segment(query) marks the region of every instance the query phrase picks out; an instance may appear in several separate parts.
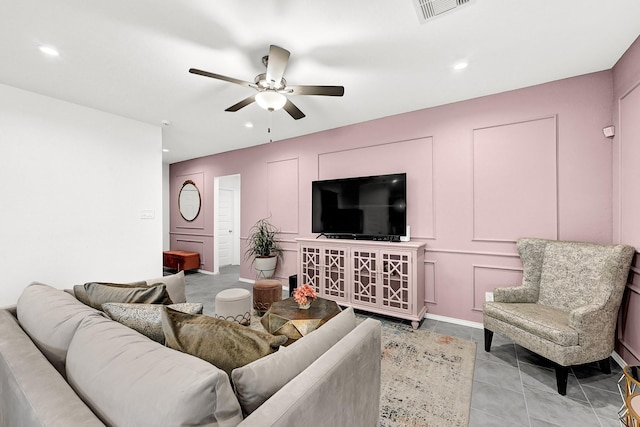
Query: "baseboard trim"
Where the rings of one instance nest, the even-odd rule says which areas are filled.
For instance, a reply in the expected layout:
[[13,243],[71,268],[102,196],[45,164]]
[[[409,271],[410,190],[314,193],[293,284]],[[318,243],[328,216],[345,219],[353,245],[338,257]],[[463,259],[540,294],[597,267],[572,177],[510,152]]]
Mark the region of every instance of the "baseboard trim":
[[220,273],[216,273],[209,271],[201,269],[196,270],[200,273],[208,275],[216,275]]
[[429,313],[426,313],[425,318],[433,320],[445,322],[474,328],[479,329],[483,329],[483,324],[481,323],[475,322],[459,319],[438,315]]
[[240,277],[239,277],[238,281],[248,283],[254,284],[255,282],[256,281],[252,279],[248,279]]
[[622,368],[624,368],[627,364],[621,356],[615,351],[613,351],[611,355],[611,356],[616,363]]

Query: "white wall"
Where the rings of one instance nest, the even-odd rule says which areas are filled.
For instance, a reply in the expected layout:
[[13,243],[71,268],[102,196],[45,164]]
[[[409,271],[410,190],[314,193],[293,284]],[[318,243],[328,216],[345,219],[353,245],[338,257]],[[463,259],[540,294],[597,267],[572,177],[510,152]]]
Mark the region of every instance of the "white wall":
[[[66,288],[89,281],[130,281],[162,275],[162,161],[161,128],[6,86],[0,84],[0,271],[0,306],[14,303],[25,286],[33,281],[40,281],[59,288]],[[141,210],[154,211],[154,219],[141,219]]]

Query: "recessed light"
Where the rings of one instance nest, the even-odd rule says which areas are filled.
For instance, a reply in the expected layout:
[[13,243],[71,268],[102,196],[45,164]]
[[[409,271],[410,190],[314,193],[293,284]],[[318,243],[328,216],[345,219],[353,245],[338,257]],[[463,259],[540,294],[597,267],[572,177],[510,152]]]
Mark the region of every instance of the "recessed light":
[[454,70],[460,70],[465,69],[468,65],[468,63],[466,62],[460,62],[453,66]]
[[253,128],[254,126],[252,122],[247,122],[243,125],[247,128]]
[[165,148],[163,148],[162,151],[163,152],[167,153],[167,152],[171,151],[169,149]]
[[59,56],[60,54],[58,50],[55,47],[43,45],[40,45],[39,48],[40,51],[50,56]]

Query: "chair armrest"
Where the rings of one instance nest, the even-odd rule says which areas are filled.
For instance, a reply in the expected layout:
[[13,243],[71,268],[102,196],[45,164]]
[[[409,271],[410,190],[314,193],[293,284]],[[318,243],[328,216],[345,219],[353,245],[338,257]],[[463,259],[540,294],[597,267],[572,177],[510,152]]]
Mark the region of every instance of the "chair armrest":
[[514,303],[534,303],[538,301],[538,290],[532,287],[520,286],[515,287],[495,288],[493,294],[495,302]]
[[579,307],[571,311],[569,317],[569,326],[580,332],[586,331],[593,332],[598,330],[603,327],[604,306],[595,304],[591,304],[585,306]]

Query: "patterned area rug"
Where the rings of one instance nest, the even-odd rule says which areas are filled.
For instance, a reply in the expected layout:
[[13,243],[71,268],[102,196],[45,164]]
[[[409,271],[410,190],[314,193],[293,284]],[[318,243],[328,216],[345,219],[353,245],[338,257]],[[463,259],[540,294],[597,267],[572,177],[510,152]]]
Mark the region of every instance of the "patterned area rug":
[[468,426],[469,417],[476,349],[476,344],[471,341],[423,330],[413,330],[410,326],[382,320],[382,376],[380,418],[380,427],[403,426],[437,427]]

